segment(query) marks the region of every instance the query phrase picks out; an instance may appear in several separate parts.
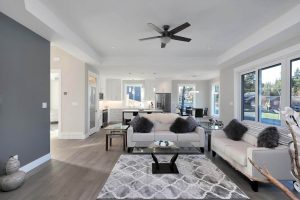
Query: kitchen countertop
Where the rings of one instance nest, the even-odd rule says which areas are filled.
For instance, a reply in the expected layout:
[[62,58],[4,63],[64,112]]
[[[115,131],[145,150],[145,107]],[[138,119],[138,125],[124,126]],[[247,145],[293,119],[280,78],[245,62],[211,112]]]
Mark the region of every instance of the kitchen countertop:
[[159,109],[124,109],[121,111],[126,112],[163,112],[163,110]]

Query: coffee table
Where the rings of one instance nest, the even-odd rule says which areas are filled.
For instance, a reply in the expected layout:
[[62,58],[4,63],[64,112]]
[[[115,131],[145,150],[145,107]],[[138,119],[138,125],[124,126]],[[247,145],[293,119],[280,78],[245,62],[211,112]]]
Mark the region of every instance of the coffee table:
[[118,123],[116,124],[108,125],[108,126],[104,128],[106,136],[106,151],[108,151],[108,139],[110,139],[110,147],[112,144],[112,138],[115,136],[122,136],[123,138],[123,148],[124,152],[126,150],[127,142],[127,130],[129,127],[129,125],[123,125],[122,123]]
[[[178,174],[179,172],[175,162],[179,154],[201,154],[200,150],[198,149],[190,143],[176,142],[174,146],[170,147],[159,147],[155,145],[154,146],[154,142],[137,142],[134,148],[133,149],[132,153],[137,154],[151,154],[151,155],[153,159],[154,163],[152,163],[152,173],[155,174],[165,174],[167,173]],[[155,155],[157,154],[174,154],[169,163],[159,163],[157,158]]]

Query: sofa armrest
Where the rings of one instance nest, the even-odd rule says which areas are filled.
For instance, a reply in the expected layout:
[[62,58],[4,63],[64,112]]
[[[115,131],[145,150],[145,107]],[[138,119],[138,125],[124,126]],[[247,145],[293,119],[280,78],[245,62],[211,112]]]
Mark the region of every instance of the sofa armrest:
[[129,147],[133,147],[134,146],[133,139],[133,135],[134,133],[133,128],[131,125],[127,130],[127,146]]
[[205,146],[205,130],[201,127],[197,126],[199,127],[196,127],[195,131],[200,137],[200,146],[203,147]]
[[267,168],[274,177],[279,180],[293,180],[293,177],[291,175],[291,164],[290,157],[288,151],[288,147],[286,146],[281,145],[277,147],[273,149],[272,149],[261,147],[249,147],[247,150],[247,170],[249,175],[254,179],[264,181],[266,180],[264,176],[260,174],[256,168],[251,164],[248,158],[249,158],[253,161],[259,166],[265,168]]

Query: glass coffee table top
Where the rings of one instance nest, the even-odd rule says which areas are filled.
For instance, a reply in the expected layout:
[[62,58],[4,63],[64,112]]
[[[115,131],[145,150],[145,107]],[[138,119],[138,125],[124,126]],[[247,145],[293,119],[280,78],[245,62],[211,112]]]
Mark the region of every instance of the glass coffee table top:
[[151,153],[160,154],[173,154],[177,153],[182,154],[199,154],[201,153],[199,148],[196,148],[192,143],[186,142],[175,142],[175,145],[170,147],[161,147],[154,145],[154,141],[152,142],[137,142],[134,147],[132,153],[137,154],[147,154]]
[[121,123],[116,123],[118,124],[113,124],[109,125],[103,129],[107,130],[127,130],[129,126],[130,125],[124,125]]

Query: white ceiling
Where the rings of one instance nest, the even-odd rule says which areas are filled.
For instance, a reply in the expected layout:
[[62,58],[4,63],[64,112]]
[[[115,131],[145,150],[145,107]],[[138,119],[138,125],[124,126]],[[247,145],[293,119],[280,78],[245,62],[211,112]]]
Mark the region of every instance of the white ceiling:
[[[251,39],[252,44],[258,45],[269,39],[267,35],[276,28],[276,19],[279,26],[279,18],[299,6],[299,0],[164,0],[42,0],[25,0],[26,9],[47,26],[51,28],[62,37],[59,41],[57,38],[54,42],[59,44],[72,39],[74,43],[80,39],[82,41],[76,43],[80,50],[89,49],[88,55],[95,53],[94,60],[97,56],[101,57],[101,67],[105,73],[117,76],[124,76],[131,72],[141,77],[152,76],[169,77],[187,78],[196,75],[197,79],[207,79],[217,76],[219,68],[230,59],[236,60],[242,48],[245,52],[252,46],[246,43]],[[145,37],[159,35],[147,26],[148,21],[159,26],[167,24],[172,28],[188,21],[192,26],[177,34],[192,38],[190,43],[181,42],[172,40],[165,49],[160,49],[160,39],[141,42],[137,39]],[[299,31],[294,30],[285,37],[281,37],[285,30],[277,30],[282,42],[295,37]],[[300,19],[293,24],[287,24],[286,30],[292,30],[291,27],[299,24]],[[264,31],[263,29],[273,23],[275,28]],[[11,13],[6,10],[8,15],[12,14],[16,18],[16,13]],[[270,48],[272,44],[267,44],[264,49]],[[34,26],[29,21],[26,26]],[[269,34],[274,39],[276,35]],[[13,4],[8,0],[4,0],[8,3]],[[254,38],[255,34],[261,34]]]

